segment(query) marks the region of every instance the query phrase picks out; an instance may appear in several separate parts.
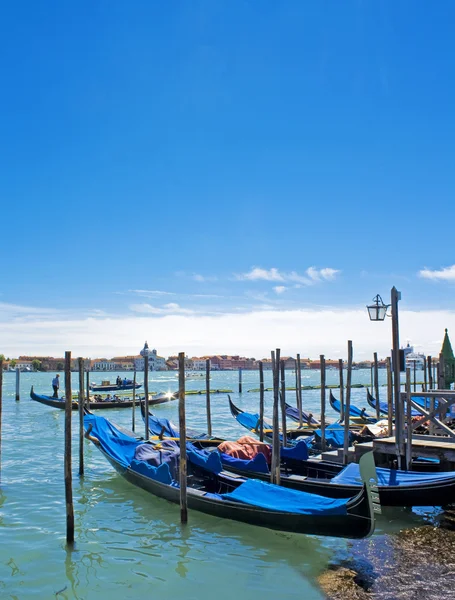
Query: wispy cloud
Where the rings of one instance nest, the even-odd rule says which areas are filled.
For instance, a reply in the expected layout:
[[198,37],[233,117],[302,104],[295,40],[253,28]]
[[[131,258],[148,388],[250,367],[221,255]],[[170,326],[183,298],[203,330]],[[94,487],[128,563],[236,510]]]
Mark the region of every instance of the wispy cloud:
[[170,303],[166,304],[161,307],[155,307],[148,303],[144,303],[140,304],[133,304],[129,306],[130,310],[136,313],[143,314],[155,315],[178,314],[193,314],[194,311],[180,307],[180,305],[176,303]]
[[195,281],[200,282],[212,282],[217,281],[217,277],[215,276],[208,276],[196,273],[192,273],[194,274],[190,277]]
[[426,279],[444,281],[455,281],[455,264],[449,267],[445,267],[439,270],[431,270],[427,268],[423,269],[418,272],[419,276]]
[[340,270],[329,268],[318,269],[314,267],[309,267],[303,276],[295,271],[287,272],[282,272],[275,268],[265,269],[258,267],[254,267],[248,272],[235,275],[237,280],[250,281],[290,282],[306,285],[312,285],[326,281],[333,281],[340,272]]
[[285,286],[276,286],[272,288],[274,289],[275,293],[279,295],[284,293],[288,288]]
[[130,293],[135,294],[145,297],[150,297],[148,298],[163,296],[173,296],[177,294],[173,292],[164,291],[160,290],[151,290],[135,289],[131,289],[126,292]]

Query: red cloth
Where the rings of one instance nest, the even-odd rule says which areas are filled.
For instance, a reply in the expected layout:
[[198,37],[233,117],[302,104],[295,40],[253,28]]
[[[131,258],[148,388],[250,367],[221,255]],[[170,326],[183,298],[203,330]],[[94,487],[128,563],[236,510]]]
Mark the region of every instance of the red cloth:
[[267,461],[270,465],[271,457],[271,448],[266,444],[261,442],[250,436],[243,436],[235,442],[231,442],[227,441],[222,443],[218,446],[219,451],[239,459],[250,460],[260,453],[264,454]]

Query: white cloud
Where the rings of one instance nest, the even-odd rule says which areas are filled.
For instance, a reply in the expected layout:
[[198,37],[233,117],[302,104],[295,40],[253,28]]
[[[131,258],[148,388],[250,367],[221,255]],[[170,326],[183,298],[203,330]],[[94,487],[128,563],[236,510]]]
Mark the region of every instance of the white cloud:
[[[136,294],[145,297],[149,298],[163,296],[168,296],[168,295],[172,296],[177,295],[173,292],[171,292],[159,290],[151,290],[135,289],[131,289],[127,291],[127,293]],[[122,292],[116,292],[119,293],[124,293]]]
[[[56,313],[53,319],[42,319],[40,314],[29,314],[18,320],[0,318],[1,352],[7,355],[33,354],[61,356],[65,350],[71,350],[74,356],[110,356],[137,352],[145,339],[153,337],[153,344],[163,356],[182,351],[195,355],[218,352],[251,356],[266,356],[272,348],[280,347],[285,355],[292,355],[298,352],[306,356],[316,357],[323,353],[328,358],[346,356],[347,340],[352,338],[354,346],[354,360],[370,358],[375,350],[382,358],[389,353],[391,345],[391,330],[390,319],[383,323],[369,322],[365,308],[327,308],[292,310],[275,309],[270,305],[239,313],[233,311],[219,315],[193,314],[184,313],[179,305],[169,304],[162,307],[144,306],[135,314],[130,313],[120,317],[76,317],[66,318]],[[410,311],[402,309],[400,313],[400,338],[404,344],[408,338],[423,348],[426,354],[438,355],[446,326],[455,333],[455,311],[440,310]]]
[[195,273],[192,275],[192,279],[195,281],[200,282],[212,282],[217,280],[217,277],[215,276],[205,276],[201,274]]
[[272,289],[276,292],[275,293],[279,295],[284,293],[288,288],[285,286],[276,286]]
[[318,269],[314,267],[309,267],[306,271],[306,275],[299,275],[296,271],[286,272],[281,272],[276,268],[265,269],[257,267],[253,267],[249,272],[236,275],[236,279],[240,280],[257,281],[259,280],[277,282],[293,282],[297,284],[295,287],[299,287],[300,284],[311,285],[325,281],[332,281],[341,271],[331,268]]
[[141,304],[133,304],[129,306],[130,310],[135,313],[146,314],[160,315],[167,314],[192,314],[193,311],[186,309],[181,308],[177,303],[168,303],[161,307],[155,307],[148,303],[143,303]]
[[419,271],[419,276],[423,278],[432,280],[449,281],[455,281],[455,264],[449,267],[445,267],[439,270],[431,270],[426,268]]

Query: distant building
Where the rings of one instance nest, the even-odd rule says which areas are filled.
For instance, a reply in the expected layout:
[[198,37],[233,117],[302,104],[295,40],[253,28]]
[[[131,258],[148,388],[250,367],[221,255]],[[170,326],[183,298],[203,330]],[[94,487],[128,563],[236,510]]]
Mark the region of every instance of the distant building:
[[167,370],[166,362],[165,358],[157,355],[157,349],[150,350],[147,341],[146,341],[143,348],[140,352],[140,358],[134,358],[134,365],[137,371],[144,370],[145,356],[148,355],[149,361],[149,371],[160,371]]

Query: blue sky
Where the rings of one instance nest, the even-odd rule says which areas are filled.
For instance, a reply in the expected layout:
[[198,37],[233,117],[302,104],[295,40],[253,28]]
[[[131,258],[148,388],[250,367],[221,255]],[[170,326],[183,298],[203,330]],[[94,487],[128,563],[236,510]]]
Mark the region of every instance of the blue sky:
[[[55,351],[72,346],[71,331],[96,319],[100,344],[80,342],[81,351],[108,351],[113,342],[104,331],[136,318],[141,328],[122,342],[126,351],[161,330],[157,343],[170,349],[184,344],[223,350],[225,330],[197,320],[209,316],[238,316],[288,312],[291,324],[298,310],[321,316],[326,307],[351,311],[352,319],[343,331],[344,338],[366,335],[355,314],[379,291],[386,298],[393,284],[403,291],[402,310],[444,311],[440,324],[455,325],[452,313],[455,273],[452,235],[454,212],[454,6],[453,2],[260,2],[207,0],[190,2],[29,2],[3,4],[0,17],[2,92],[0,99],[0,171],[2,276],[0,282],[0,336],[10,351],[31,352],[35,348],[23,347],[18,327],[36,327],[35,349]],[[418,323],[402,334],[418,344],[431,344],[443,335],[436,329],[423,334]],[[166,319],[176,316],[188,323],[188,336],[166,338]],[[239,348],[261,351],[248,343],[258,332],[254,329],[238,340]],[[338,347],[324,328],[317,338],[334,353]],[[279,325],[264,342],[267,351],[281,335]],[[376,349],[370,332],[364,342],[365,352]],[[207,327],[198,345],[191,337],[198,328]],[[67,336],[57,340],[56,327]],[[238,320],[234,331],[243,332]]]

